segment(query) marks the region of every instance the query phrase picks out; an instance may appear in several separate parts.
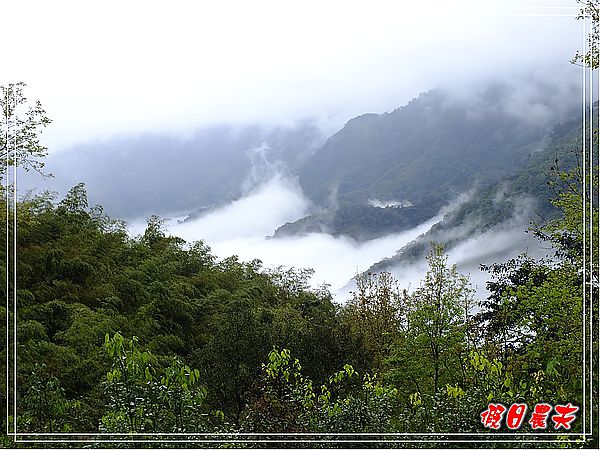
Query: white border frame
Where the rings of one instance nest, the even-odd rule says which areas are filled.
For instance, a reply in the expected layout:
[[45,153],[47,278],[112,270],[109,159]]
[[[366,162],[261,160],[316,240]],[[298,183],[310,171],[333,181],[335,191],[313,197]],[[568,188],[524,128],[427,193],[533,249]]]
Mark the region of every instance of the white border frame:
[[[589,330],[586,315],[587,308],[593,308],[592,286],[589,282],[589,298],[586,302],[586,285],[584,276],[583,295],[583,353],[582,357],[583,371],[583,402],[581,410],[583,421],[583,433],[526,432],[434,433],[411,432],[407,433],[143,433],[22,433],[17,431],[16,419],[10,431],[9,412],[11,404],[10,385],[10,306],[9,288],[10,264],[9,213],[11,205],[9,190],[8,151],[7,154],[6,192],[7,211],[6,216],[7,273],[6,284],[6,350],[6,434],[13,438],[13,444],[64,444],[75,443],[88,446],[95,444],[181,444],[185,443],[206,446],[206,444],[245,444],[244,449],[250,444],[287,444],[290,448],[297,444],[313,443],[317,445],[338,444],[390,444],[408,443],[451,444],[497,443],[501,444],[546,443],[581,443],[593,435],[593,365],[592,352],[594,347],[592,314],[589,315]],[[583,189],[584,252],[583,265],[586,270],[586,249],[593,255],[592,223],[589,219],[589,236],[586,232],[586,187],[592,196],[592,186],[585,186],[587,163],[591,172],[593,165],[592,153],[593,149],[592,102],[594,91],[592,70],[584,67],[582,71],[582,93]],[[17,269],[16,265],[17,247],[17,168],[15,163],[12,167],[14,187],[12,203],[13,211],[13,301],[12,370],[13,392],[17,391],[16,377],[17,369],[17,347],[16,343],[17,329]],[[574,19],[576,15],[559,12],[549,14],[523,13],[524,9],[536,11],[539,7],[521,7],[518,16],[546,17],[567,17]],[[584,19],[582,24],[583,44],[582,50],[585,55],[587,47],[587,36],[590,26],[589,19]],[[347,437],[381,437],[381,439],[318,439],[332,436]],[[17,417],[16,395],[12,395],[13,417]],[[542,9],[569,10],[579,10],[575,7],[546,7]],[[452,439],[461,436],[485,437],[489,439]],[[157,436],[186,438],[153,440]],[[418,437],[441,437],[437,439],[412,439]],[[589,101],[589,114],[586,115],[586,97]],[[562,436],[566,439],[542,439],[542,438]],[[39,439],[45,436],[54,436],[60,439]],[[597,95],[600,90],[600,76],[598,77]],[[589,406],[587,402],[586,389],[589,389]],[[600,432],[600,417],[598,417],[598,427],[596,432]],[[593,261],[589,257],[589,268],[592,269]],[[586,75],[590,87],[586,91]],[[586,385],[586,367],[589,373]],[[586,136],[590,145],[586,149]],[[523,439],[532,436],[540,439]],[[600,393],[600,378],[597,386]],[[600,141],[597,149],[600,155]],[[600,336],[600,322],[597,331]],[[217,436],[221,439],[207,439]],[[589,344],[585,339],[589,334]],[[263,439],[251,439],[259,436]],[[586,415],[588,408],[591,414]],[[29,437],[34,439],[19,439]],[[95,436],[100,438],[88,439]],[[589,432],[587,427],[589,418]],[[402,436],[406,439],[397,439]],[[273,437],[280,439],[267,439]]]

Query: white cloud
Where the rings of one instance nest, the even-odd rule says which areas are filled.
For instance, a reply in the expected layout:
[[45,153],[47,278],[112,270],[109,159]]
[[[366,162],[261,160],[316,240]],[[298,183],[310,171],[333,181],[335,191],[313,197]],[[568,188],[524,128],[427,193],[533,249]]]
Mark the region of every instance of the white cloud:
[[[469,81],[490,74],[502,75],[524,68],[559,62],[565,66],[581,42],[581,26],[571,17],[538,16],[547,12],[573,14],[578,10],[571,1],[553,1],[551,6],[568,5],[570,9],[540,8],[549,2],[513,0],[501,2],[475,0],[414,2],[402,1],[327,1],[283,2],[274,0],[201,2],[116,1],[92,2],[25,0],[3,4],[3,50],[1,83],[19,80],[28,82],[30,97],[40,99],[54,120],[45,140],[55,149],[64,145],[120,133],[157,132],[186,132],[201,125],[218,122],[262,121],[277,122],[309,116],[345,119],[367,111],[381,112],[395,108],[421,92],[451,80]],[[530,11],[522,6],[538,7]]]
[[203,239],[210,244],[226,241],[231,239],[262,238],[272,234],[275,229],[284,223],[297,220],[305,215],[308,209],[309,203],[303,196],[297,184],[280,176],[276,175],[246,196],[206,214],[196,220],[170,226],[172,233],[189,241]]
[[[385,257],[392,256],[396,250],[425,232],[435,223],[441,219],[446,209],[437,216],[410,230],[361,243],[344,236],[336,237],[327,234],[315,233],[303,236],[268,239],[275,229],[286,222],[297,220],[308,213],[309,204],[293,180],[285,179],[278,175],[260,186],[247,196],[214,210],[195,220],[182,223],[171,220],[167,225],[171,234],[183,238],[188,241],[203,240],[210,246],[214,254],[222,259],[237,254],[243,262],[258,258],[268,267],[280,266],[312,268],[316,271],[311,281],[314,287],[324,283],[330,284],[333,292],[343,289],[351,278]],[[143,233],[144,225],[139,222],[130,225],[133,234]],[[345,295],[339,295],[339,301],[345,299]]]
[[[301,236],[269,239],[275,229],[285,222],[294,221],[308,214],[310,205],[295,182],[280,175],[276,175],[242,198],[209,212],[197,219],[180,224],[174,219],[168,223],[169,232],[188,241],[203,240],[209,245],[216,256],[222,259],[236,254],[242,261],[261,260],[266,267],[281,266],[303,268],[312,268],[315,272],[311,282],[315,287],[324,283],[329,284],[337,301],[346,302],[353,287],[352,278],[383,259],[392,256],[396,251],[426,232],[446,214],[470,197],[472,193],[466,193],[460,196],[451,204],[442,209],[438,215],[413,229],[360,243],[344,236],[335,237],[324,233],[313,233]],[[524,233],[527,227],[527,212],[531,207],[530,199],[524,198],[517,202],[513,217],[488,232],[473,235],[448,251],[449,263],[456,264],[461,271],[470,276],[478,300],[487,297],[485,285],[490,277],[479,269],[481,264],[489,264],[515,257],[526,248],[533,257],[540,257],[548,252],[532,235]],[[397,278],[401,287],[413,290],[418,286],[427,270],[426,262],[422,260],[408,265],[397,266],[388,270]],[[473,228],[465,223],[463,233],[457,228],[445,233],[444,238],[473,233]],[[143,233],[143,223],[133,223],[130,228],[134,234]]]

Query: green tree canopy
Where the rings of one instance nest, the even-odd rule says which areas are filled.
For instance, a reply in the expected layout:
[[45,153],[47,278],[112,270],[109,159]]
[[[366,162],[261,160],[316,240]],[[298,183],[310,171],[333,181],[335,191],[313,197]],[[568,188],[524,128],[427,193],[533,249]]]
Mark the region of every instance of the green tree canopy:
[[4,177],[8,167],[15,165],[23,168],[27,171],[32,169],[41,173],[45,163],[41,159],[47,155],[47,148],[40,143],[39,136],[43,129],[51,122],[40,102],[36,101],[32,105],[28,100],[23,91],[26,86],[23,82],[9,84],[5,86],[0,86],[1,95],[0,100],[0,106],[2,110],[2,120],[0,124],[0,177]]

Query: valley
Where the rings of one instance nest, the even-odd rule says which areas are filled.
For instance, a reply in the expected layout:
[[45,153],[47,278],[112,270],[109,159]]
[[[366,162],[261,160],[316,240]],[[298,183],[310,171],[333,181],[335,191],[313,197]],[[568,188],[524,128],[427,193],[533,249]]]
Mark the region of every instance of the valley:
[[[78,177],[89,173],[90,200],[99,202],[110,212],[131,214],[131,233],[143,233],[145,217],[156,214],[170,220],[165,223],[170,232],[189,241],[203,240],[223,259],[233,253],[248,261],[257,258],[269,266],[305,267],[315,270],[313,285],[330,284],[339,301],[346,301],[353,277],[364,271],[390,271],[412,286],[419,282],[416,267],[422,267],[431,242],[444,243],[448,251],[484,236],[514,235],[490,253],[513,257],[525,251],[542,256],[543,248],[533,239],[522,238],[532,221],[542,222],[555,218],[556,212],[548,200],[547,173],[556,159],[565,171],[575,165],[573,149],[578,147],[579,112],[573,105],[552,111],[553,86],[529,79],[534,95],[522,106],[538,112],[546,107],[546,114],[536,121],[511,105],[515,86],[499,83],[482,84],[468,99],[440,89],[427,92],[389,113],[363,115],[350,120],[328,138],[314,121],[286,127],[249,126],[241,129],[223,126],[200,131],[190,140],[148,136],[78,149]],[[476,279],[475,288],[484,296],[486,279],[478,267],[490,259],[483,255],[481,260],[455,258],[459,267]],[[68,178],[60,167],[74,167],[70,152],[64,152],[49,160],[48,167],[59,175],[63,185]],[[117,159],[97,159],[106,146],[122,148]],[[116,178],[110,167],[124,167],[126,178]],[[111,183],[99,176],[111,173]],[[143,165],[133,164],[143,156]],[[332,260],[345,261],[343,267]]]

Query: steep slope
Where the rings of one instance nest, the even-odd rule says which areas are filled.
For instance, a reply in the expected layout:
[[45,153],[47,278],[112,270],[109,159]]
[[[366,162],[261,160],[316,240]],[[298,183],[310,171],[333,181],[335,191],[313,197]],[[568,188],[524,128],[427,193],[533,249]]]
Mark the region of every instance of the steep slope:
[[336,203],[365,203],[374,198],[383,201],[408,201],[415,205],[434,200],[446,201],[471,187],[475,181],[490,185],[506,176],[513,174],[524,164],[529,154],[540,148],[540,142],[548,130],[545,123],[532,123],[504,108],[504,100],[510,93],[509,88],[502,85],[495,85],[487,88],[475,102],[459,100],[440,90],[433,90],[420,96],[405,106],[390,113],[364,115],[351,120],[305,163],[300,172],[300,183],[306,194],[320,205],[329,206]]
[[[504,230],[510,227],[517,227],[523,234],[531,222],[542,224],[546,221],[555,217],[558,212],[550,202],[552,195],[548,183],[552,167],[565,171],[576,166],[578,153],[581,147],[581,118],[574,114],[569,121],[555,126],[544,149],[529,156],[524,167],[517,174],[506,178],[493,185],[476,190],[472,198],[450,213],[439,223],[435,225],[426,233],[396,252],[394,256],[373,265],[369,270],[376,272],[392,269],[397,266],[410,264],[422,259],[428,251],[431,242],[443,242],[449,251],[459,244],[489,232]],[[506,248],[511,247],[511,242],[506,242]]]
[[299,181],[304,191],[317,205],[313,214],[294,223],[285,224],[274,232],[276,237],[315,232],[324,232],[335,235],[345,234],[358,240],[365,240],[408,229],[433,217],[460,194],[473,189],[485,190],[506,177],[516,175],[545,144],[553,125],[563,117],[568,107],[551,108],[547,85],[539,87],[535,94],[516,109],[514,100],[516,88],[505,84],[493,84],[473,92],[468,96],[460,97],[441,90],[434,90],[421,95],[404,106],[390,113],[364,115],[351,120],[306,161],[300,170]]

